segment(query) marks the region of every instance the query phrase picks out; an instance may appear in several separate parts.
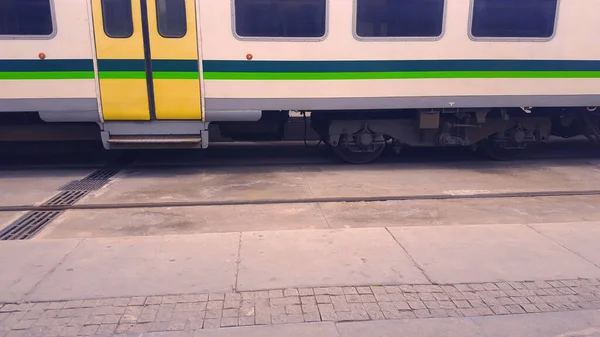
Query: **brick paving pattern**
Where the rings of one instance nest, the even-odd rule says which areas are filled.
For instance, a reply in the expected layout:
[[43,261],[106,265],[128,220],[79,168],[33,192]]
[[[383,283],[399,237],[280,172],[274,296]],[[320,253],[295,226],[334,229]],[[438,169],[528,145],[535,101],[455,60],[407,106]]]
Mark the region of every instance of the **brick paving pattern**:
[[79,336],[125,334],[161,331],[189,331],[227,327],[327,321],[354,321],[419,318],[500,315],[591,309],[600,309],[600,279],[579,279],[525,282],[482,283],[445,285],[401,285],[280,289],[264,291],[236,292],[221,294],[197,294],[27,303],[10,303],[0,304],[0,337],[13,336]]

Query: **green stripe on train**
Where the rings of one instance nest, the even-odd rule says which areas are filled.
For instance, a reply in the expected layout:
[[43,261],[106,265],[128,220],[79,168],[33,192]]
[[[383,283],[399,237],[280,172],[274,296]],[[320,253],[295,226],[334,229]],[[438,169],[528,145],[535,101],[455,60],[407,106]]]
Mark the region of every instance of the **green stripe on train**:
[[479,78],[483,79],[502,78],[600,78],[600,71],[427,71],[425,72],[304,72],[300,73],[258,72],[204,72],[204,79],[209,80],[367,80],[390,79],[458,79]]
[[199,73],[197,72],[153,72],[153,78],[156,79],[191,79],[198,80],[199,78]]
[[40,72],[38,71],[36,72],[0,72],[0,80],[63,80],[86,79],[95,79],[94,71],[44,71]]
[[102,79],[146,79],[146,75],[145,71],[100,71],[99,74],[99,78]]

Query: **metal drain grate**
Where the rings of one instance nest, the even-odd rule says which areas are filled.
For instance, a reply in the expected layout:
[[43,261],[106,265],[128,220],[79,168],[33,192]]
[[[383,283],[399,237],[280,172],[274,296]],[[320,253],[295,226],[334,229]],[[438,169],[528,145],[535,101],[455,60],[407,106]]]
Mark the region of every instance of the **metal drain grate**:
[[107,167],[99,169],[93,172],[82,180],[107,180],[117,174],[124,167],[120,166],[115,166],[113,167]]
[[72,181],[68,183],[60,188],[61,191],[92,191],[100,189],[108,182],[105,180],[97,180],[84,179]]
[[0,232],[0,241],[13,240],[25,240],[30,238],[37,234],[40,230],[62,213],[61,211],[36,211],[25,214]]
[[74,204],[85,196],[87,195],[88,191],[74,190],[69,191],[64,191],[59,193],[43,204],[45,206],[66,206]]
[[[82,179],[73,181],[66,184],[59,189],[61,191],[41,206],[69,206],[75,204],[84,197],[91,191],[98,190],[108,183],[110,178],[115,175],[126,166],[127,162],[125,162],[121,165],[115,164],[102,168],[98,169]],[[24,240],[32,238],[34,236],[64,211],[33,211],[27,213],[0,231],[0,241],[13,240]]]

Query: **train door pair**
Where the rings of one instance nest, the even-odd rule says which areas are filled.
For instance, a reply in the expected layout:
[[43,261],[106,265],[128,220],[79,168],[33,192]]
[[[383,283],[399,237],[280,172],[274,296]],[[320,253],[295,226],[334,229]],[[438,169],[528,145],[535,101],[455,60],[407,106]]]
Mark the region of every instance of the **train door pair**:
[[195,0],[91,0],[100,88],[100,96],[104,121],[202,120],[199,69],[199,54]]

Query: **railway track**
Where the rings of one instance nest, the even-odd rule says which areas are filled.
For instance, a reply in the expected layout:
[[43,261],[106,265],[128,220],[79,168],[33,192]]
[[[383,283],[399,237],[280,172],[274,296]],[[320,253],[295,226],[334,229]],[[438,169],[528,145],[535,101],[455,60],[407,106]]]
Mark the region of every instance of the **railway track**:
[[227,206],[260,205],[293,204],[330,203],[352,203],[375,202],[400,201],[445,200],[484,199],[515,198],[554,197],[585,196],[593,196],[600,195],[600,190],[582,190],[578,191],[548,191],[493,193],[446,194],[412,195],[397,195],[362,197],[327,197],[305,198],[277,199],[243,200],[226,200],[175,202],[122,203],[53,205],[28,205],[0,206],[0,212],[49,211],[88,210],[100,210],[144,208],[161,208]]

